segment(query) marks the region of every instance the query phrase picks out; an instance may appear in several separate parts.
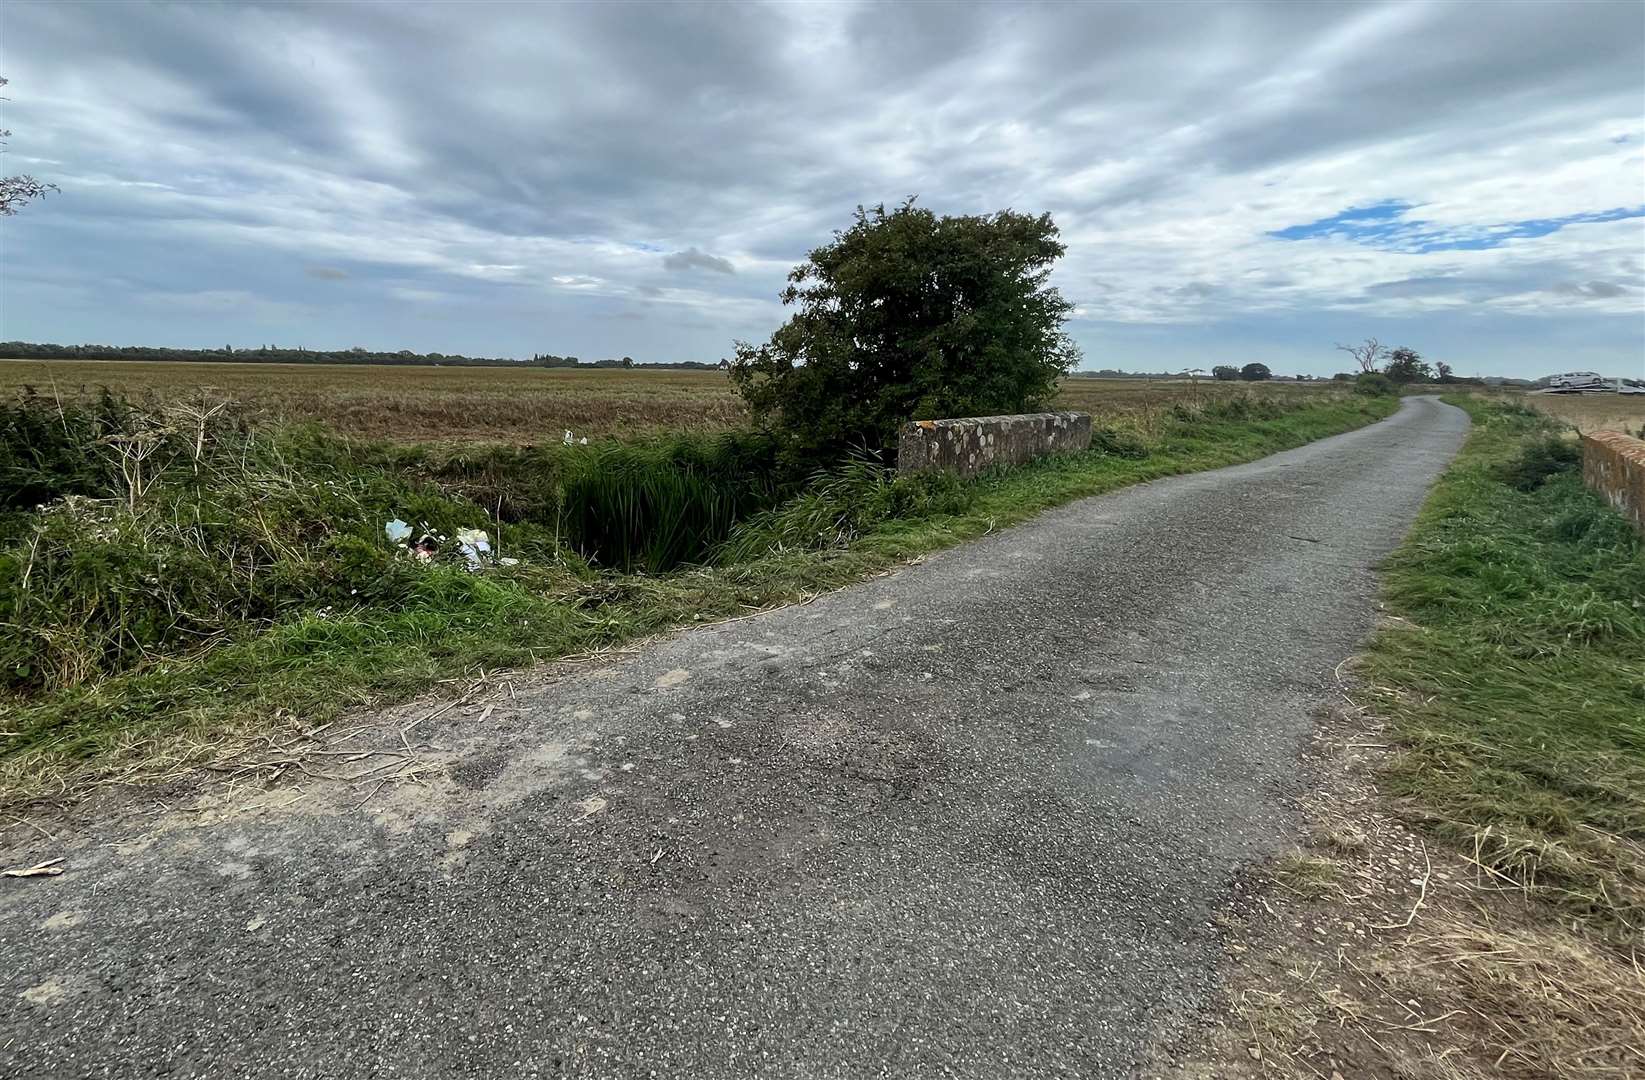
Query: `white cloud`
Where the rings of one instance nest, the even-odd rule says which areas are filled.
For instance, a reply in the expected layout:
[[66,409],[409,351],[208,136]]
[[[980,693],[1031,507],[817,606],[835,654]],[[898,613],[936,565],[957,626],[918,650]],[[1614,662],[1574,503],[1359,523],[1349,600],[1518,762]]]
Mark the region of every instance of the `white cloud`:
[[[1459,321],[1494,311],[1561,331],[1584,319],[1621,365],[1641,358],[1645,218],[1583,223],[1477,250],[1398,251],[1340,238],[1281,240],[1270,233],[1395,199],[1436,238],[1491,238],[1522,223],[1645,205],[1645,12],[1630,6],[1383,4],[1326,7],[1233,5],[1197,9],[1193,22],[1155,4],[1076,7],[776,5],[707,11],[585,6],[470,8],[98,8],[15,2],[9,12],[12,144],[64,191],[7,225],[2,337],[121,340],[152,331],[161,295],[237,295],[301,307],[322,331],[332,323],[379,346],[604,355],[717,358],[735,336],[764,336],[781,317],[783,274],[863,203],[914,195],[938,211],[1051,210],[1070,249],[1055,278],[1078,307],[1075,334],[1095,343],[1101,326],[1180,328],[1259,321],[1275,346],[1315,333],[1321,321],[1396,320],[1414,334],[1456,339]],[[473,340],[408,341],[399,304],[474,307]],[[232,339],[239,304],[203,303],[199,333]],[[347,274],[350,287],[322,292],[305,265]],[[622,325],[611,304],[644,305],[646,329]],[[1535,332],[1520,335],[1523,363],[1535,363]],[[561,340],[543,340],[543,304]]]

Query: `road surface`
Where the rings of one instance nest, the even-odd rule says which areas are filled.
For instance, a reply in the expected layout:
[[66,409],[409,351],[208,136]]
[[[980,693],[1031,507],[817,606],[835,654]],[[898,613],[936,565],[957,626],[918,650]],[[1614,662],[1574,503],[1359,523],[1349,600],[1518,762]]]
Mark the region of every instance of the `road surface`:
[[[599,667],[526,684],[413,729],[433,778],[370,790],[309,780],[271,795],[196,794],[193,809],[154,814],[151,795],[25,854],[66,858],[60,878],[0,879],[0,1070],[13,1077],[595,1077],[768,1078],[1128,1076],[1214,1002],[1221,912],[1241,906],[1240,872],[1287,845],[1298,826],[1287,804],[1306,782],[1297,754],[1342,662],[1374,625],[1374,563],[1396,544],[1466,431],[1462,412],[1420,397],[1384,423],[1235,468],[1155,482],[1078,503],[816,602],[657,641]],[[399,744],[396,728],[382,725],[340,745]]]

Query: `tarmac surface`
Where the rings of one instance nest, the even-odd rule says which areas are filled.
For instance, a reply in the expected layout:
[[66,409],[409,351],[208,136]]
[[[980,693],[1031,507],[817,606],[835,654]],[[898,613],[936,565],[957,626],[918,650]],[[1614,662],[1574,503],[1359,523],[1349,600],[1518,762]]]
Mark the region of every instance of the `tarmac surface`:
[[[1308,782],[1298,757],[1318,709],[1337,695],[1334,671],[1374,627],[1376,562],[1396,545],[1467,430],[1466,415],[1431,398],[1414,398],[1387,421],[1239,467],[1163,480],[1092,498],[811,603],[660,639],[605,663],[523,681],[415,727],[408,736],[427,781],[367,788],[302,777],[270,794],[201,788],[165,812],[146,794],[0,858],[7,867],[61,856],[63,875],[0,881],[0,1072],[10,1077],[610,1077],[617,1078],[1102,1077],[1134,1075],[1214,1006],[1222,944],[1217,916],[1242,905],[1241,875],[1294,840],[1292,800]],[[393,715],[306,763],[321,776],[355,746],[401,746]]]

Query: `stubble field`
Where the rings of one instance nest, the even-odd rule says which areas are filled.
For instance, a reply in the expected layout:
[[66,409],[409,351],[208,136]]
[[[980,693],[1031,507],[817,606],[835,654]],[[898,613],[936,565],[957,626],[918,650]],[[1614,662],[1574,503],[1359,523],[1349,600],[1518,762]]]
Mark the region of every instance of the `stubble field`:
[[[522,445],[558,441],[568,429],[578,437],[631,439],[652,434],[717,431],[747,425],[748,417],[724,373],[716,371],[464,367],[0,360],[0,395],[10,397],[24,387],[66,399],[85,399],[106,388],[117,394],[174,400],[206,396],[234,399],[266,422],[316,421],[341,434],[406,443],[508,443]],[[1057,407],[1093,412],[1111,422],[1149,430],[1166,407],[1176,403],[1200,404],[1251,392],[1313,398],[1341,395],[1343,388],[1327,383],[1223,384],[1137,379],[1067,379]]]
[[1645,394],[1629,395],[1607,394],[1534,394],[1516,395],[1535,408],[1566,422],[1584,432],[1604,430],[1622,431],[1636,435],[1645,430]]
[[590,438],[629,437],[653,433],[714,431],[743,425],[746,415],[721,372],[518,369],[483,367],[267,364],[116,361],[32,361],[0,360],[0,393],[9,396],[24,385],[69,399],[93,396],[102,388],[137,399],[150,394],[169,400],[206,395],[231,398],[248,408],[258,419],[274,423],[316,421],[341,434],[411,443],[492,441],[526,444],[558,440],[566,429]]

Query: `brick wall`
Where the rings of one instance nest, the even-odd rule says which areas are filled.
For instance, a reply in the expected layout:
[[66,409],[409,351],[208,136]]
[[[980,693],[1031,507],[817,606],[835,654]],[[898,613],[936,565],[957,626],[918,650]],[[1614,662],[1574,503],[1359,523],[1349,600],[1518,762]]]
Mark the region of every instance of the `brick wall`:
[[1582,440],[1584,480],[1587,486],[1605,498],[1641,532],[1645,534],[1645,441],[1617,432],[1604,431],[1583,435]]
[[969,477],[995,465],[1016,464],[1044,455],[1089,449],[1092,428],[1090,414],[1069,412],[1046,413],[918,421],[904,425],[899,439],[898,470],[905,473],[931,470],[950,471]]

